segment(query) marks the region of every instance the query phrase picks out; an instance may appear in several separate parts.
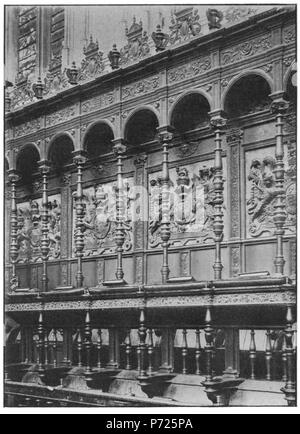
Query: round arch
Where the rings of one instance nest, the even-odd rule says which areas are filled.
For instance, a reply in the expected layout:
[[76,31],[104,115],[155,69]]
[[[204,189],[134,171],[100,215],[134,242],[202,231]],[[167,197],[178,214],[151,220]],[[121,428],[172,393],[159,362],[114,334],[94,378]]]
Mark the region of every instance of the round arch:
[[144,143],[150,142],[156,140],[157,130],[159,126],[159,116],[157,112],[153,107],[146,105],[140,106],[131,112],[123,128],[123,136],[130,146],[133,147],[141,145]]
[[221,106],[222,110],[225,110],[225,103],[228,96],[231,90],[235,84],[239,82],[242,78],[244,78],[252,76],[259,76],[266,80],[270,88],[270,92],[271,94],[274,90],[274,82],[268,74],[264,71],[260,69],[252,69],[254,70],[250,70],[244,71],[237,75],[232,78],[229,82],[224,92],[221,97]]
[[178,104],[182,100],[186,97],[192,94],[198,94],[207,100],[207,101],[211,111],[212,107],[212,99],[210,95],[208,93],[201,89],[188,89],[179,95],[172,104],[169,111],[168,118],[168,124],[171,125],[172,116],[175,109]]
[[33,174],[38,171],[38,163],[41,158],[40,149],[35,143],[31,142],[23,145],[19,151],[16,156],[16,170],[20,173],[22,182],[26,183],[30,183],[32,179]]
[[55,169],[60,170],[65,166],[72,163],[72,153],[74,150],[74,141],[72,136],[67,132],[59,132],[52,138],[47,147],[46,152],[47,158],[52,164]]
[[284,75],[283,80],[283,89],[286,93],[287,92],[288,84],[291,77],[297,70],[296,65],[296,61],[293,61],[292,63],[287,70]]
[[114,129],[111,123],[107,120],[98,120],[93,122],[88,126],[83,138],[82,143],[82,147],[87,153],[90,159],[93,159],[106,154],[111,153],[113,144],[112,142],[115,136],[114,133]]

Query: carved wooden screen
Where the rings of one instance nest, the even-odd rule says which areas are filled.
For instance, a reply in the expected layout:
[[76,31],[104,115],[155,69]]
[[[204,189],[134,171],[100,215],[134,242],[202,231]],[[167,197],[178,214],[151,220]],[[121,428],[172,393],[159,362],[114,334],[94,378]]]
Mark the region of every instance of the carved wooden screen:
[[51,31],[50,38],[51,38],[50,43],[50,69],[56,68],[61,66],[62,58],[62,51],[64,39],[65,15],[64,8],[56,6],[58,7],[52,7],[51,12],[51,26],[50,33]]
[[18,81],[25,80],[34,70],[36,66],[37,62],[37,35],[38,7],[21,7],[19,11],[18,20],[19,31],[18,40]]

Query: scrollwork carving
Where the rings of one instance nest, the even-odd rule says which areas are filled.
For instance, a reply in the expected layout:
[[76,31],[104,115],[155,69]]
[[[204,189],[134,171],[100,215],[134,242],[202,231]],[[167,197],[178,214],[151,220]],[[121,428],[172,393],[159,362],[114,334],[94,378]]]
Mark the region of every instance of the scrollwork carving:
[[181,66],[175,68],[171,68],[168,72],[168,82],[171,84],[180,81],[195,77],[206,72],[206,71],[210,70],[212,66],[210,56],[205,56],[207,57],[202,57],[198,59]]
[[124,87],[122,90],[122,99],[125,100],[132,98],[139,95],[148,93],[158,88],[159,86],[159,76],[155,76],[150,78],[142,80],[129,86]]
[[234,46],[229,49],[223,51],[221,55],[221,64],[226,65],[231,64],[242,60],[257,54],[264,52],[272,47],[272,41],[271,34],[268,34],[257,38],[251,39],[240,44]]
[[128,63],[137,61],[145,57],[150,53],[149,38],[146,31],[143,31],[143,25],[141,21],[138,25],[135,16],[133,19],[133,23],[129,30],[126,28],[126,34],[128,41],[127,45],[120,50],[120,65],[122,66],[128,64]]
[[71,106],[47,115],[46,118],[46,127],[49,127],[66,121],[72,118],[76,115],[76,106]]
[[83,48],[84,56],[85,56],[81,63],[81,66],[78,72],[78,82],[90,80],[95,78],[99,76],[104,72],[105,66],[103,60],[103,53],[99,51],[98,41],[94,42],[91,35],[88,46]]

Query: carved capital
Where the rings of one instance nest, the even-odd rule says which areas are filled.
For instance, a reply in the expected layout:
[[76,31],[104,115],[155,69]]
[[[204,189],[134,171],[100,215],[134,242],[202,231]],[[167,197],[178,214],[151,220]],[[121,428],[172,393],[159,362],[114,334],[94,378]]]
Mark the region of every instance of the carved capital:
[[275,100],[271,103],[271,105],[270,109],[273,114],[277,114],[284,115],[287,111],[289,107],[289,103],[284,98],[280,98]]
[[8,172],[8,178],[10,183],[15,183],[19,181],[20,177],[20,176],[16,170],[14,169],[10,169]]
[[238,128],[234,128],[229,130],[226,135],[226,141],[228,144],[239,143],[240,143],[243,137],[243,130],[242,130]]
[[211,117],[210,122],[212,129],[217,130],[223,130],[226,128],[227,124],[227,119],[223,117],[220,115],[214,115],[212,116]]
[[114,145],[113,148],[113,152],[115,156],[118,156],[126,153],[127,149],[126,143],[124,139],[120,138],[118,139],[113,140]]
[[174,129],[170,126],[165,126],[157,128],[158,133],[158,137],[161,144],[166,143],[168,144],[173,140],[174,136]]
[[135,166],[139,167],[143,167],[145,164],[147,160],[148,156],[145,154],[139,154],[141,155],[137,155],[137,156],[134,160],[134,162]]
[[79,165],[84,165],[87,160],[86,152],[83,150],[75,150],[77,151],[73,151],[73,158],[74,164]]
[[41,174],[45,175],[49,173],[50,171],[50,162],[47,160],[42,160],[38,162],[39,166],[39,169],[41,173]]

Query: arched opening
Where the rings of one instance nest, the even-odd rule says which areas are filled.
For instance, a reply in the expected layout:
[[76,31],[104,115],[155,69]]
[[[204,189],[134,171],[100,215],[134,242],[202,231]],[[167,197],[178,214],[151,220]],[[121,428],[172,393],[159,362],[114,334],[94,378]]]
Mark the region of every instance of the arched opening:
[[240,80],[233,84],[227,95],[224,108],[229,118],[234,118],[258,112],[268,109],[272,101],[269,96],[271,92],[269,84],[264,78],[259,75],[252,74],[241,78]]
[[99,122],[91,127],[86,134],[84,141],[84,147],[90,159],[95,159],[101,156],[111,153],[112,151],[114,135],[112,130],[110,126],[103,122]]
[[151,110],[147,109],[142,109],[135,113],[128,121],[125,131],[125,138],[128,143],[128,147],[136,147],[156,140],[157,130],[159,123],[157,118],[155,114]]
[[296,74],[296,73],[297,72],[293,71],[290,76],[287,84],[286,95],[288,102],[289,100],[290,105],[290,109],[295,110],[296,110],[297,96]]
[[171,119],[171,124],[175,129],[178,133],[182,134],[202,128],[208,125],[209,119],[210,106],[207,100],[203,95],[196,93],[192,93],[182,98],[176,105],[173,111]]
[[48,152],[48,158],[54,170],[60,172],[69,165],[72,164],[72,153],[74,150],[73,140],[66,134],[62,134],[55,139],[52,143]]
[[31,184],[33,177],[37,174],[38,170],[38,163],[40,159],[40,155],[36,147],[32,144],[28,144],[22,149],[20,151],[17,156],[16,168],[19,173],[21,178],[20,182],[24,184]]

